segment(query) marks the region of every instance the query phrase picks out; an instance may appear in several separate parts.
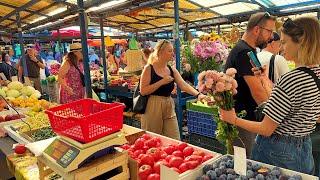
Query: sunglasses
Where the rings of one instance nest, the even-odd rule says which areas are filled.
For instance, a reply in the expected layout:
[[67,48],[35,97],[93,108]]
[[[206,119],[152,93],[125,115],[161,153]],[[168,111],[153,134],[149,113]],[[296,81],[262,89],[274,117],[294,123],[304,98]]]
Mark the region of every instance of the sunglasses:
[[304,32],[304,30],[291,19],[289,18],[284,22],[283,27],[286,31],[287,30],[296,29],[297,30],[296,33],[297,31],[296,35],[302,35]]
[[171,43],[167,40],[163,40],[163,41],[160,46],[159,49],[160,50],[165,43]]
[[266,12],[265,12],[263,16],[261,16],[255,25],[256,27],[263,19],[267,19],[271,18],[271,17],[270,13]]

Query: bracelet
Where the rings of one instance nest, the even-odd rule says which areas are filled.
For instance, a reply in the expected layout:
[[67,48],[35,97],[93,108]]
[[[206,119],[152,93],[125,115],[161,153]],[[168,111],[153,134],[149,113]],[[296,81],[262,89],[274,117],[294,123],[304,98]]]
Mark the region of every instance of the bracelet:
[[198,98],[198,97],[201,93],[200,92],[194,97]]

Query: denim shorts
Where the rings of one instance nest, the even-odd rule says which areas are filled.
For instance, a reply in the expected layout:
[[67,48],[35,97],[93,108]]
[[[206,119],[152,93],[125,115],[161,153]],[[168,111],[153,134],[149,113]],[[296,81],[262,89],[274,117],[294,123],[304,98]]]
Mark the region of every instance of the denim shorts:
[[258,135],[255,142],[252,152],[252,158],[253,160],[280,167],[312,175],[314,171],[314,161],[312,153],[312,144],[310,136],[303,137],[299,138],[274,134],[269,137],[265,137]]

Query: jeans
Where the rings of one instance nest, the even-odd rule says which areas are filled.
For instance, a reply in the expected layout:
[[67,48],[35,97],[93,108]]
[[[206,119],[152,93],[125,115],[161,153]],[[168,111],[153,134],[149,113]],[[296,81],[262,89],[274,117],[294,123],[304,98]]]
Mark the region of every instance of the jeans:
[[314,161],[312,153],[312,145],[310,136],[299,138],[295,137],[283,136],[274,134],[269,137],[265,137],[258,135],[252,151],[252,159],[257,161],[276,166],[312,175],[314,170]]

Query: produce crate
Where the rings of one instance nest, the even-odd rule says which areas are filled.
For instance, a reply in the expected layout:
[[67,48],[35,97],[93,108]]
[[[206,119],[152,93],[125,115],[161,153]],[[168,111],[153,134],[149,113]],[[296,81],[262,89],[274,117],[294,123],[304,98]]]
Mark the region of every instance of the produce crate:
[[218,113],[218,107],[216,106],[212,106],[214,107],[202,105],[197,104],[197,100],[190,100],[186,102],[186,109],[189,110],[197,112],[201,112],[209,114],[217,115]]
[[[300,175],[302,178],[302,180],[319,180],[319,178],[318,177],[306,174],[294,171],[283,168],[279,168],[281,173],[281,175],[289,176]],[[248,159],[247,158],[247,162],[251,162],[252,165],[257,164],[258,164],[262,167],[269,168],[271,171],[275,166],[259,162]],[[217,158],[215,159],[213,163],[206,162],[205,164],[217,164],[221,161],[227,158],[234,157],[231,155],[224,155]],[[197,177],[203,176],[202,175],[203,172],[200,172]],[[247,178],[240,178],[243,179],[249,179]],[[286,178],[279,178],[282,179],[288,179]],[[266,179],[268,178],[264,178],[262,179]],[[256,177],[255,179],[257,179]]]
[[226,150],[225,146],[216,139],[214,138],[210,138],[205,136],[197,135],[199,134],[195,134],[191,133],[193,134],[189,134],[189,143],[194,145],[200,147],[216,152],[223,154],[226,154]]
[[215,138],[215,133],[217,126],[214,115],[208,113],[200,112],[195,111],[187,110],[187,121],[188,131],[190,134],[193,133],[209,137],[213,138],[214,136]]

